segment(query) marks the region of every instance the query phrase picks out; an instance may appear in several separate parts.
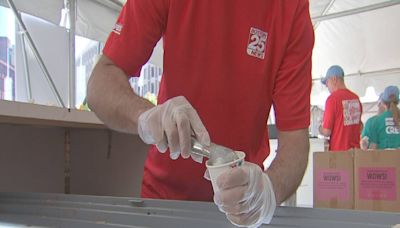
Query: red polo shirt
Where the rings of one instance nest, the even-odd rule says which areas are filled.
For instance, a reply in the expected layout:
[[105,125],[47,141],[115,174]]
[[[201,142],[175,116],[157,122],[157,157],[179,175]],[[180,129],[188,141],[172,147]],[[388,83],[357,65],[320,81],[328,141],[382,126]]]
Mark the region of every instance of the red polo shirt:
[[354,148],[360,148],[361,122],[362,106],[358,96],[349,90],[347,89],[341,89],[332,93],[328,98],[326,102],[324,115],[323,120],[323,128],[331,130],[330,143],[329,150],[334,151],[342,151]]
[[[139,72],[141,66],[147,62],[157,41],[162,37],[164,44],[164,68],[157,102],[162,103],[171,98],[181,95],[185,96],[197,111],[214,142],[246,153],[246,160],[261,165],[269,153],[267,121],[271,106],[274,103],[277,128],[282,131],[286,131],[307,128],[309,124],[310,112],[311,68],[311,57],[314,40],[313,29],[309,15],[308,0],[258,0],[250,1],[214,0],[128,0],[124,7],[113,31],[110,35],[102,53],[108,57],[128,75],[133,75]],[[155,147],[151,147],[146,161],[142,186],[142,197],[211,201],[213,194],[210,182],[203,178],[205,165],[196,163],[190,159],[171,160],[168,155],[159,153]]]

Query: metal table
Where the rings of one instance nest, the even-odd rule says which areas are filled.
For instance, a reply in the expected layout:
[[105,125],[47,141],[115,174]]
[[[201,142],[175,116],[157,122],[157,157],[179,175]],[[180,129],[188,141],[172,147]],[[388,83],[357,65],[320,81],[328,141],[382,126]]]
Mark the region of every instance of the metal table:
[[[0,193],[0,227],[88,227],[104,228],[141,227],[188,227],[192,228],[203,227],[216,227],[221,228],[234,227],[218,209],[213,203],[203,202],[160,200],[121,197],[93,196],[35,193]],[[400,223],[400,213],[372,212],[364,211],[322,209],[285,207],[278,207],[271,224],[261,227],[322,227],[326,228],[335,227],[350,227],[355,228],[360,227],[391,227],[395,224]]]

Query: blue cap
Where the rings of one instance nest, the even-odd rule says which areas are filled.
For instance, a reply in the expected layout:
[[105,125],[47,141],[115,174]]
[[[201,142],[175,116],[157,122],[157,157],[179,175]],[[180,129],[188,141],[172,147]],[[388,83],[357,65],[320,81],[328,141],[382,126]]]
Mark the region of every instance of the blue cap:
[[321,79],[321,83],[325,85],[326,85],[326,81],[330,78],[335,76],[338,77],[344,78],[344,73],[343,69],[340,66],[336,65],[332,65],[328,70],[325,77]]
[[392,102],[390,101],[398,102],[399,100],[399,88],[396,86],[389,86],[387,87],[386,87],[382,95],[382,100],[385,102]]

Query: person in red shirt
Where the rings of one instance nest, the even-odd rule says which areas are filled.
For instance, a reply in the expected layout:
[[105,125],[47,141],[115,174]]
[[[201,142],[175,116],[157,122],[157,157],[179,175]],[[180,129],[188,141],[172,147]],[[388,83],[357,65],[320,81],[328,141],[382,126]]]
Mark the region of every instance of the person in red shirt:
[[[103,122],[113,129],[138,135],[145,143],[152,144],[145,163],[141,197],[182,200],[214,201],[232,223],[241,226],[256,226],[270,221],[276,206],[295,192],[302,179],[307,165],[309,148],[308,129],[310,118],[311,60],[314,36],[307,0],[251,1],[212,0],[190,1],[168,0],[128,0],[124,6],[115,26],[106,43],[102,56],[94,69],[88,84],[88,105]],[[218,179],[219,191],[214,193],[210,182],[203,177],[205,170],[202,158],[190,154],[191,135],[203,144],[215,143],[246,153],[246,163],[223,174]],[[128,81],[129,77],[138,75],[142,66],[147,62],[161,37],[164,45],[163,72],[156,106],[135,94]],[[269,154],[269,145],[267,121],[273,103],[279,143],[277,157],[268,169],[264,171],[263,162]]]
[[325,77],[320,81],[329,88],[328,89],[331,94],[328,98],[325,105],[325,110],[323,118],[323,122],[320,128],[320,133],[325,136],[330,137],[329,142],[329,150],[334,151],[343,151],[355,148],[360,148],[360,136],[362,125],[361,118],[362,110],[362,106],[358,96],[350,90],[346,88],[344,80],[344,71],[340,66],[334,65],[328,69]]

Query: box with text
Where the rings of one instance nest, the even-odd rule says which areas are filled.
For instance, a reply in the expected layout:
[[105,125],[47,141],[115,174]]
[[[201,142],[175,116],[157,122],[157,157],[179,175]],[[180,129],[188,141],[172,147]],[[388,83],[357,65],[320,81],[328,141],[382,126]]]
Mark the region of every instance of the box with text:
[[357,150],[354,157],[355,189],[355,209],[364,210],[389,211],[393,211],[397,212],[400,211],[400,150],[385,150],[367,151]]
[[353,151],[337,151],[333,152],[314,152],[313,157],[313,179],[314,177],[313,186],[313,203],[314,207],[332,208],[353,209],[354,207],[354,187],[353,182],[354,178],[353,171],[353,158],[354,154]]

